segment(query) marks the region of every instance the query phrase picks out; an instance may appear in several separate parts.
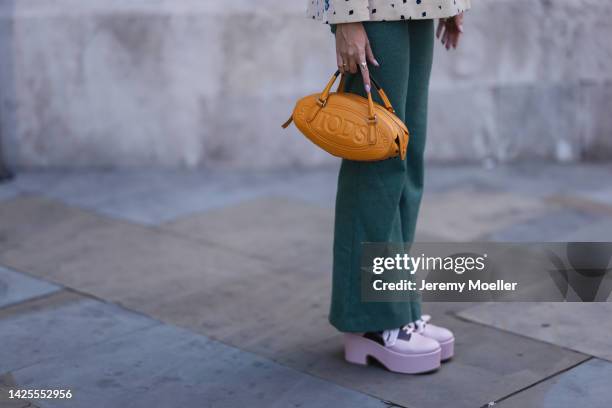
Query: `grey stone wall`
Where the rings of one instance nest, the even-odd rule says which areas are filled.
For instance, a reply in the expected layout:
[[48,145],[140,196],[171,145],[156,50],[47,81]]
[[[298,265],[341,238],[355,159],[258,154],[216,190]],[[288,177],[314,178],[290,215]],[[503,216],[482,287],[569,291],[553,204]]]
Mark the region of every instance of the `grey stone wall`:
[[[285,120],[298,96],[319,90],[335,67],[333,42],[328,27],[304,18],[304,1],[240,0],[227,1],[193,0],[4,0],[0,5],[0,130],[5,160],[14,168],[42,167],[209,166],[260,168],[327,164],[335,161],[306,142],[294,129],[282,131],[278,125]],[[612,2],[596,0],[474,0],[474,8],[467,15],[465,38],[460,51],[449,53],[437,47],[430,102],[430,127],[427,153],[430,160],[455,162],[537,160],[575,161],[612,158]]]

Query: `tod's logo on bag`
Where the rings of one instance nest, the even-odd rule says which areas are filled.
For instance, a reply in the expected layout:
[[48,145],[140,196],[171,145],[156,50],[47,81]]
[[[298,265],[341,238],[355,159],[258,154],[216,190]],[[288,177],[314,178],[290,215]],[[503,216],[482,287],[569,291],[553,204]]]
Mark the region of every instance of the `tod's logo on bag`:
[[388,98],[373,77],[371,80],[383,104],[374,103],[371,92],[366,93],[365,97],[355,94],[344,93],[344,75],[336,92],[329,92],[341,72],[336,71],[321,93],[312,94],[298,100],[291,116],[281,127],[286,128],[295,120],[296,127],[312,142],[334,156],[355,161],[377,161],[395,158],[405,161],[409,135],[407,127],[397,116]]
[[336,135],[352,140],[355,143],[361,145],[366,143],[368,129],[367,125],[360,125],[353,121],[331,113],[320,111],[317,115],[311,125],[314,130],[331,136]]

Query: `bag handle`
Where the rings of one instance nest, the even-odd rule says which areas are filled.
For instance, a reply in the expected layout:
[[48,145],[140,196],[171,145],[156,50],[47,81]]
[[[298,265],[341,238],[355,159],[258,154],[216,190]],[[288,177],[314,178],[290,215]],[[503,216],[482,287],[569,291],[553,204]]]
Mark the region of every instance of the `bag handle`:
[[[367,91],[368,107],[369,114],[368,119],[369,128],[368,139],[369,144],[376,144],[376,130],[377,118],[375,112],[374,104],[371,93]],[[327,103],[331,89],[340,74],[340,70],[337,70],[330,79],[317,101],[319,108],[314,110],[307,121],[310,122],[316,117],[321,108],[323,108]],[[369,76],[371,81],[382,100],[385,108],[390,112],[394,114],[395,112],[386,94],[375,79],[370,74]],[[340,83],[336,92],[344,92],[345,76],[343,73]]]
[[[314,109],[307,121],[310,122],[316,117],[322,107],[326,106],[330,91],[330,90],[340,74],[340,70],[337,70],[330,79],[317,101],[318,109]],[[370,144],[376,144],[376,131],[375,127],[377,123],[377,119],[375,113],[374,103],[372,99],[371,92],[367,93],[369,115],[368,122],[370,126],[368,140]],[[390,102],[386,94],[380,85],[370,74],[370,79],[381,99],[385,108],[391,113],[395,114],[395,111]],[[337,89],[337,93],[343,93],[347,75],[343,74]],[[281,125],[283,128],[287,128],[293,119],[292,115],[286,122]]]
[[[368,75],[375,89],[383,102],[384,107],[390,112],[395,114],[395,111],[390,102],[386,94],[383,89],[371,74]],[[336,80],[340,74],[340,72],[338,69],[333,75],[326,86],[318,99],[318,103],[320,106],[325,104],[329,95],[331,89]],[[344,92],[344,87],[346,79],[346,74],[342,74],[340,82],[337,89],[337,92],[340,93]],[[372,98],[369,94],[367,98]]]

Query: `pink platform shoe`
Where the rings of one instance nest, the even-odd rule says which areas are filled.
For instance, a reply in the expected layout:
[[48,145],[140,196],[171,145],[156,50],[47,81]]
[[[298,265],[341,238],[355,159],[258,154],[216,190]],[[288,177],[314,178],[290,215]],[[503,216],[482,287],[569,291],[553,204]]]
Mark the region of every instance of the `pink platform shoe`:
[[428,315],[422,315],[421,319],[418,320],[403,327],[399,335],[399,339],[405,339],[415,333],[417,333],[423,336],[434,340],[438,342],[441,348],[441,360],[444,361],[448,360],[454,356],[454,336],[452,332],[445,328],[428,323],[432,317]]
[[368,358],[374,358],[390,371],[407,374],[415,374],[433,371],[440,367],[441,349],[438,343],[434,340],[415,333],[407,340],[398,339],[400,329],[394,330],[387,330],[379,334],[365,333],[367,334],[345,333],[344,337],[345,359],[349,362],[364,365],[368,364]]

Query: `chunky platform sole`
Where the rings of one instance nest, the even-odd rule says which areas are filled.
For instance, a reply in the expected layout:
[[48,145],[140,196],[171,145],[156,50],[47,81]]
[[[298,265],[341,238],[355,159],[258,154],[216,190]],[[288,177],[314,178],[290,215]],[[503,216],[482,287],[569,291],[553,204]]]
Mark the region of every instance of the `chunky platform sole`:
[[355,364],[366,365],[368,357],[374,358],[390,371],[399,373],[410,374],[424,373],[436,370],[441,366],[441,347],[435,351],[421,354],[405,354],[394,351],[358,334],[353,334],[345,333],[344,337],[345,357],[347,361]]
[[454,337],[444,342],[439,342],[439,343],[441,347],[441,361],[446,361],[451,359],[454,355],[454,341],[455,341]]

